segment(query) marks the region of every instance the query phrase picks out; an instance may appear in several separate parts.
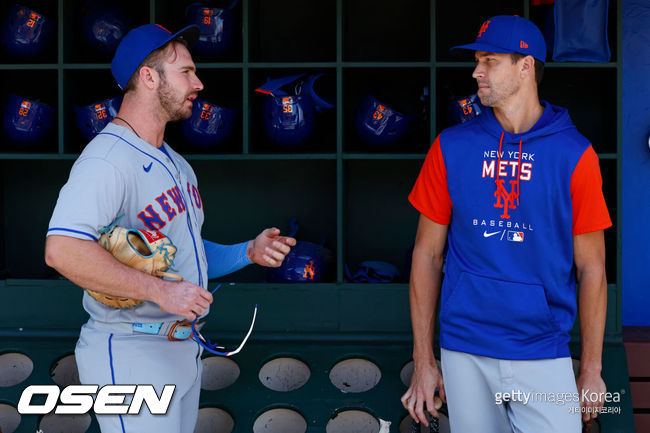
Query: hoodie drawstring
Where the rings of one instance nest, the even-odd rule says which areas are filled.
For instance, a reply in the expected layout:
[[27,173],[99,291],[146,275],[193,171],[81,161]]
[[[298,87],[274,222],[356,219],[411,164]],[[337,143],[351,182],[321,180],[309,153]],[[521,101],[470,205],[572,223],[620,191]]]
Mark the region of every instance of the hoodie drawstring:
[[498,186],[498,184],[500,169],[499,171],[500,166],[501,156],[503,137],[504,139],[504,132],[502,132],[500,139],[498,153],[498,157],[496,169],[496,182]]

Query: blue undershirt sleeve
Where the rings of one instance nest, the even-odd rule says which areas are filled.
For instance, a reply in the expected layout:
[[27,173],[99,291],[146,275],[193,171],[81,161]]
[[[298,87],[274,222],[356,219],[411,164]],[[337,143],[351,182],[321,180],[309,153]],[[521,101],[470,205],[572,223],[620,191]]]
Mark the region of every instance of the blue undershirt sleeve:
[[208,264],[208,280],[232,273],[252,263],[248,258],[246,252],[248,241],[242,243],[231,245],[224,245],[209,241],[203,240],[205,250]]

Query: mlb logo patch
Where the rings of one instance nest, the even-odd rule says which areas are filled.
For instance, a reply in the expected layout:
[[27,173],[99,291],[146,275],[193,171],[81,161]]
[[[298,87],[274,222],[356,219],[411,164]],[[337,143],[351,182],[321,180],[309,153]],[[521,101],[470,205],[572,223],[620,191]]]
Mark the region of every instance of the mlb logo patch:
[[507,234],[507,239],[508,241],[517,242],[523,242],[524,240],[524,232],[512,231],[508,231]]

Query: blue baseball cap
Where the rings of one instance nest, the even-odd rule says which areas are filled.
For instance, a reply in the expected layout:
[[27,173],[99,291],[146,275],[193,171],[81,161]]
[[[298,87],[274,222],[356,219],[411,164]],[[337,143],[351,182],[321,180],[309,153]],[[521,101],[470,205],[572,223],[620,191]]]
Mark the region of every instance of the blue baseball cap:
[[148,55],[153,51],[161,47],[171,40],[178,38],[182,38],[187,41],[189,49],[193,46],[199,38],[200,32],[199,27],[195,25],[191,25],[186,27],[174,34],[158,24],[147,24],[136,28],[127,33],[121,41],[116,51],[111,64],[111,71],[117,83],[121,89],[125,88],[128,81],[133,74]]
[[483,23],[481,27],[474,43],[454,47],[450,50],[461,49],[499,53],[510,53],[517,52],[526,55],[530,55],[545,64],[546,59],[546,44],[542,33],[538,27],[532,22],[522,17],[507,15],[498,15],[490,18]]

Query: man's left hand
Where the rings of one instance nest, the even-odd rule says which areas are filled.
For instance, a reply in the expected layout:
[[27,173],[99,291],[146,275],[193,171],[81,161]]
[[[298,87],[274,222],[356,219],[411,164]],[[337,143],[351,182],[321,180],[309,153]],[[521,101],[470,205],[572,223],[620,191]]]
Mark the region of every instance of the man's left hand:
[[249,241],[247,249],[247,255],[250,261],[259,265],[269,267],[279,267],[282,263],[285,257],[289,252],[291,247],[296,245],[296,240],[290,237],[280,236],[280,230],[277,228],[268,228],[263,231],[253,240]]
[[[588,372],[582,371],[576,380],[578,391],[580,395],[581,403],[582,419],[586,422],[597,417],[598,411],[604,406],[604,398],[606,390],[606,386],[599,372]],[[587,398],[583,400],[583,391]]]

